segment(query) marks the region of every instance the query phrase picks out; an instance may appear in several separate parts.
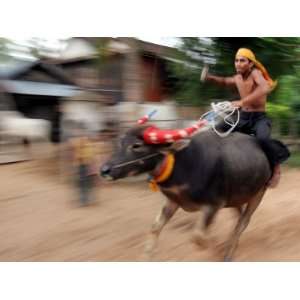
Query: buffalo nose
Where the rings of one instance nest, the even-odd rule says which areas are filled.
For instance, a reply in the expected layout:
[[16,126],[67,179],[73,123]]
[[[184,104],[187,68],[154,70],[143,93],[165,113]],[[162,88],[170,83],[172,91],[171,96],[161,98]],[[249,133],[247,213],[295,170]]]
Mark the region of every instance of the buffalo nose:
[[111,167],[107,164],[106,164],[102,166],[101,171],[101,173],[100,171],[102,177],[104,177],[108,176],[111,170]]

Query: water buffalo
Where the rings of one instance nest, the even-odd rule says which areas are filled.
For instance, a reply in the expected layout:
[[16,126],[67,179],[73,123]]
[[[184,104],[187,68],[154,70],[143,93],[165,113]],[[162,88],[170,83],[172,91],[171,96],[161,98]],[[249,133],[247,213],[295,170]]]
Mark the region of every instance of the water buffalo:
[[163,227],[180,207],[186,211],[204,210],[204,220],[198,228],[198,240],[202,240],[202,235],[211,223],[219,209],[229,207],[233,208],[239,213],[239,220],[225,248],[225,261],[231,260],[240,236],[249,223],[251,217],[263,198],[272,174],[270,164],[266,156],[255,137],[235,132],[224,138],[219,137],[211,130],[195,131],[204,124],[199,123],[184,130],[161,130],[155,127],[142,124],[128,130],[124,136],[120,139],[119,148],[109,161],[103,165],[100,171],[102,176],[107,179],[114,180],[147,172],[151,175],[154,186],[158,186],[161,192],[166,196],[167,200],[152,226],[151,233],[146,245],[146,252],[150,258]]

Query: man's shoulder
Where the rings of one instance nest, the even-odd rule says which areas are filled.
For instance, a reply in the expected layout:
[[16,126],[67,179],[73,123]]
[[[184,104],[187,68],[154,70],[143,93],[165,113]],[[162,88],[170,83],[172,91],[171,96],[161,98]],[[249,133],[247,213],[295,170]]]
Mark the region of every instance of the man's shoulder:
[[261,71],[259,69],[255,68],[254,68],[251,73],[252,76],[257,78],[258,77],[263,77],[263,75]]
[[236,84],[238,82],[236,81],[240,79],[240,75],[239,74],[235,74],[230,77],[227,78],[230,78],[231,81]]
[[253,73],[252,76],[253,80],[258,84],[266,84],[267,82],[267,81],[263,74],[260,70],[255,68],[252,72]]
[[237,84],[238,82],[243,81],[243,78],[241,74],[236,74],[231,77],[233,81]]

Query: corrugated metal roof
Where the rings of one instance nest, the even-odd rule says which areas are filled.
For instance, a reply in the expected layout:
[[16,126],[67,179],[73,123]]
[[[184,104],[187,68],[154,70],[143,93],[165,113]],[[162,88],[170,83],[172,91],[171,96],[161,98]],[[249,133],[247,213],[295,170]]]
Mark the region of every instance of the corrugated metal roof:
[[76,95],[81,92],[76,86],[70,85],[58,84],[38,82],[27,81],[13,80],[2,80],[1,83],[4,88],[5,88],[6,92],[18,94],[38,95],[51,96],[68,97],[72,97]]
[[56,79],[63,84],[70,85],[76,85],[72,78],[60,68],[54,65],[49,64],[43,62],[39,60],[32,61],[28,61],[17,59],[13,59],[4,63],[0,64],[0,79],[5,80],[15,80],[20,79],[20,77],[31,72],[34,68],[47,74]]
[[26,71],[33,67],[33,66],[37,64],[37,61],[28,61],[16,59],[14,59],[0,65],[0,78],[6,79],[8,78],[12,78],[18,75],[18,74]]

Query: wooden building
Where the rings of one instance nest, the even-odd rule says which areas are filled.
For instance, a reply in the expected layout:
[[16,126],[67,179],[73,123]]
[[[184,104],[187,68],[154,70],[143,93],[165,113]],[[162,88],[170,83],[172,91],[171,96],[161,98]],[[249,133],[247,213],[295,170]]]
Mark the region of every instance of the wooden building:
[[85,88],[102,90],[103,97],[110,103],[117,103],[121,101],[150,102],[158,102],[172,98],[172,89],[174,82],[168,70],[168,58],[174,56],[175,49],[142,41],[134,38],[91,38],[79,37],[70,39],[66,48],[62,53],[60,58],[50,62],[59,66],[76,81],[76,84]]
[[50,64],[45,63],[41,61],[27,61],[15,59],[0,68],[0,81],[1,97],[0,110],[15,110],[19,111],[29,118],[39,118],[51,121],[52,125],[52,129],[51,138],[54,142],[58,141],[59,135],[60,112],[59,105],[62,98],[74,96],[81,91],[74,81],[59,68]]

